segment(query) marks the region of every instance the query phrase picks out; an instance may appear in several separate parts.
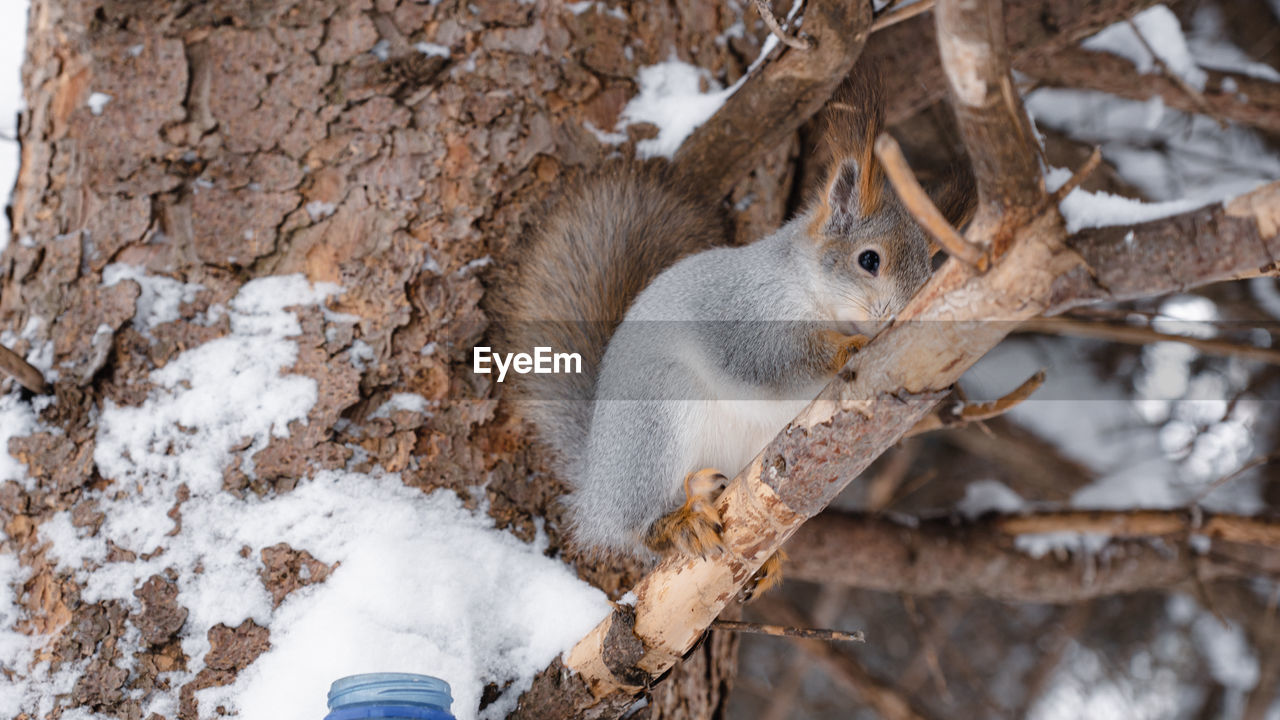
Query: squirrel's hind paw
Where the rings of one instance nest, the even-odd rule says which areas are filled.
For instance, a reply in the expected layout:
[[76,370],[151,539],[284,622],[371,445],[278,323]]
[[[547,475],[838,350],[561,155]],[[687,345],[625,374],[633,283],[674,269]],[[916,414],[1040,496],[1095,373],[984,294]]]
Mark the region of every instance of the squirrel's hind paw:
[[686,501],[680,508],[658,519],[650,528],[645,539],[646,545],[652,550],[663,555],[675,552],[690,556],[704,557],[721,552],[725,548],[721,533],[723,529],[720,518],[714,506],[714,500],[718,492],[727,482],[727,478],[716,470],[708,468],[689,474],[684,481]]
[[786,558],[786,553],[780,550],[769,557],[757,571],[739,593],[739,601],[743,603],[748,602],[780,584],[783,578],[782,573],[782,565]]

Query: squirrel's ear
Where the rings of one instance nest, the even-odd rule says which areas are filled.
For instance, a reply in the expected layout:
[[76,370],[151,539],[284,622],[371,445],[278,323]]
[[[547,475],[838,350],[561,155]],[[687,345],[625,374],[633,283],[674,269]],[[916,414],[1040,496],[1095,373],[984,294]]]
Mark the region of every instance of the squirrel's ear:
[[880,73],[876,67],[864,63],[857,65],[837,89],[820,116],[821,139],[819,147],[828,168],[813,231],[821,230],[833,216],[842,224],[873,216],[882,210],[884,186],[881,170],[873,151],[874,143],[884,124],[884,105]]
[[857,161],[850,159],[846,159],[836,165],[829,174],[826,190],[826,203],[830,206],[832,215],[840,215],[855,218],[860,217],[859,187],[861,174]]
[[[811,228],[815,235],[831,221],[835,221],[836,226],[846,226],[877,213],[880,209],[883,201],[883,184],[880,180],[874,157],[865,156],[859,159],[847,157],[832,164],[821,195],[820,204]],[[871,172],[863,171],[869,167]]]

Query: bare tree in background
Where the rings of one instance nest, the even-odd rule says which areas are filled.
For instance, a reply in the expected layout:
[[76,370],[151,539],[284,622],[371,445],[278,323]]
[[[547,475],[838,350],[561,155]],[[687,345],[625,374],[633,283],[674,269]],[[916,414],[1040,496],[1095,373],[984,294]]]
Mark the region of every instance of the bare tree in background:
[[[675,156],[679,169],[723,191],[742,240],[780,223],[804,188],[809,154],[803,125],[855,62],[877,61],[886,73],[894,128],[916,174],[929,180],[960,159],[973,164],[982,200],[977,221],[949,261],[907,313],[974,323],[973,331],[942,346],[906,321],[861,352],[794,437],[777,440],[720,504],[732,516],[746,496],[765,498],[774,516],[750,515],[744,527],[769,526],[768,547],[698,564],[692,572],[668,563],[644,579],[637,568],[583,559],[562,545],[561,488],[496,387],[466,372],[470,349],[487,335],[486,284],[500,282],[505,259],[566,174],[594,157],[592,128],[614,128],[639,68],[677,54],[731,83],[743,75],[768,33],[752,9],[713,0],[619,3],[619,12],[573,11],[559,3],[507,1],[422,3],[411,0],[199,3],[34,0],[30,26],[20,175],[13,203],[14,240],[3,253],[0,325],[16,333],[43,318],[12,350],[52,341],[56,400],[42,418],[57,429],[10,442],[38,486],[0,485],[0,522],[30,575],[21,593],[30,632],[52,634],[47,660],[87,667],[64,704],[122,718],[140,717],[143,696],[176,694],[183,719],[213,714],[195,703],[196,689],[229,683],[268,646],[271,630],[252,623],[210,630],[205,670],[181,687],[164,687],[159,675],[188,662],[176,637],[187,614],[164,574],[136,588],[142,612],[116,602],[81,603],[79,586],[47,556],[38,528],[61,509],[89,532],[103,519],[84,491],[105,485],[95,471],[93,414],[107,402],[136,405],[147,395],[150,371],[229,328],[202,315],[254,277],[295,272],[345,288],[329,307],[356,320],[304,309],[296,371],[316,379],[320,396],[307,421],[224,474],[227,493],[286,493],[316,469],[346,466],[356,448],[415,488],[454,490],[524,539],[540,525],[583,576],[616,597],[641,582],[634,632],[616,617],[570,662],[584,677],[549,668],[521,707],[522,717],[618,716],[646,692],[648,718],[825,716],[846,717],[850,705],[882,717],[1019,716],[1031,711],[1072,652],[1113,659],[1099,676],[1125,675],[1136,647],[1170,636],[1169,621],[1145,620],[1176,589],[1240,625],[1258,656],[1258,681],[1240,698],[1194,663],[1171,669],[1196,691],[1179,707],[1186,718],[1233,709],[1258,719],[1273,705],[1280,670],[1273,580],[1280,570],[1274,490],[1265,514],[1047,512],[967,521],[890,522],[883,510],[923,515],[952,507],[969,480],[996,476],[1030,500],[1059,503],[1093,480],[1086,468],[1007,421],[972,426],[948,391],[957,378],[1021,322],[1101,301],[1129,302],[1230,279],[1275,273],[1280,193],[1273,184],[1235,201],[1133,227],[1068,233],[1040,178],[1039,149],[1012,81],[1094,88],[1129,97],[1161,96],[1169,105],[1273,132],[1280,124],[1273,82],[1218,73],[1202,91],[1114,62],[1082,63],[1077,42],[1153,3],[1049,0],[954,3],[911,17],[858,2],[808,0],[802,27],[810,47],[781,47]],[[738,672],[737,637],[716,631],[697,643],[718,607],[692,620],[642,588],[682,588],[686,601],[732,589],[788,538],[792,577],[806,581],[761,602],[755,614],[781,624],[856,622],[873,632],[858,651],[772,639],[744,655],[747,698],[729,709],[729,690]],[[142,290],[133,280],[103,286],[103,268],[120,261],[205,288],[174,320],[144,332],[134,325]],[[1062,554],[1035,558],[1017,549],[1016,537],[1066,531],[1114,537],[1105,565]],[[1229,4],[1228,29],[1255,60],[1275,64],[1274,20],[1261,1]],[[302,547],[263,550],[264,582],[279,597],[322,578]],[[394,392],[414,392],[440,404],[431,418],[368,418]],[[1090,148],[1049,132],[1044,151],[1053,165],[1085,167]],[[858,512],[820,513],[839,488],[813,489],[834,472]],[[146,638],[132,675],[115,666],[126,632]],[[1106,164],[1080,179],[1090,188],[1131,191]],[[1125,324],[1089,316],[1092,332],[1139,344]],[[1239,282],[1207,289],[1224,304],[1250,305]],[[832,685],[815,694],[791,665],[816,668]],[[1203,350],[1234,358],[1244,343],[1231,338]],[[1277,378],[1264,369],[1250,380],[1263,396]],[[626,153],[653,129],[629,126]],[[1210,552],[1194,551],[1192,536],[1211,541]],[[447,55],[420,51],[422,41],[445,47]],[[955,424],[900,443],[906,433]],[[1177,5],[1184,19],[1204,1]],[[804,663],[776,657],[795,648]],[[1123,364],[1123,348],[1102,360]]]

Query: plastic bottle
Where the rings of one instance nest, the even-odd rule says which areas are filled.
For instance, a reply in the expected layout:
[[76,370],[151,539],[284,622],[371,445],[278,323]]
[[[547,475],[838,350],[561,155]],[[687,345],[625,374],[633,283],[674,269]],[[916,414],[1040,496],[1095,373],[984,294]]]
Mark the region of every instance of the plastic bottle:
[[324,720],[363,720],[376,718],[383,720],[456,720],[450,711],[452,700],[448,683],[432,676],[404,673],[370,673],[345,677],[333,682],[328,693],[329,712]]

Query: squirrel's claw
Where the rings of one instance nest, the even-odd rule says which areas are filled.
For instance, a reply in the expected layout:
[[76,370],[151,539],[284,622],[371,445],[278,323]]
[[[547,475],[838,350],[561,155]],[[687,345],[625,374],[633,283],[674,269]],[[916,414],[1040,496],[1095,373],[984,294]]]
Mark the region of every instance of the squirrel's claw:
[[685,480],[686,501],[681,507],[655,521],[647,534],[646,543],[650,549],[660,554],[675,552],[688,556],[705,557],[721,552],[726,548],[721,536],[723,526],[714,505],[716,494],[727,482],[727,478],[716,470],[708,468],[689,474]]

